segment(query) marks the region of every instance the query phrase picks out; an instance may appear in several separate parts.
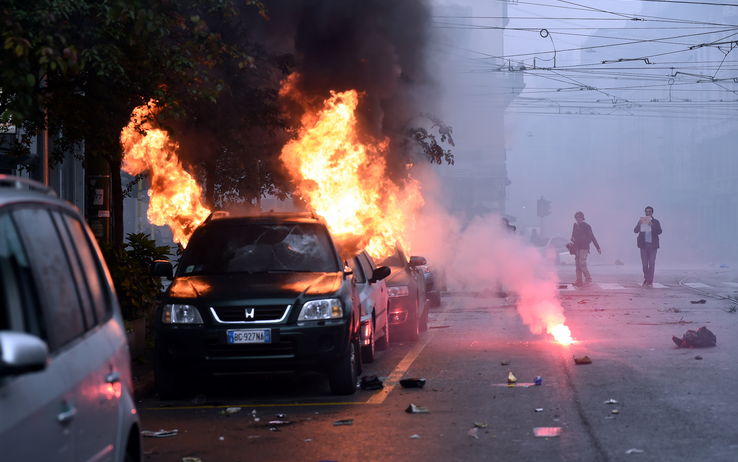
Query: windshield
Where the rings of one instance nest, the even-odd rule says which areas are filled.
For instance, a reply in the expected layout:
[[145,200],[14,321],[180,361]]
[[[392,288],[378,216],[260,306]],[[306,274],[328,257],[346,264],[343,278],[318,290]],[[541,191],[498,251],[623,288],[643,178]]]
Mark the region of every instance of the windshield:
[[329,238],[324,228],[315,224],[268,224],[246,223],[216,223],[197,232],[184,253],[179,268],[178,276],[210,274],[276,272],[339,272],[338,264]]

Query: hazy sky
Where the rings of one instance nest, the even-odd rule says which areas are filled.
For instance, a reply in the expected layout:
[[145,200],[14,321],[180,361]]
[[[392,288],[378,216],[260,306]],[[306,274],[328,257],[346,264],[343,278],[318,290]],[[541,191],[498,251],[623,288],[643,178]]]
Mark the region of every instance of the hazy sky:
[[[645,205],[652,205],[664,226],[662,258],[676,262],[689,260],[710,261],[735,257],[738,252],[733,236],[738,220],[738,171],[735,148],[738,132],[738,52],[738,7],[643,1],[541,0],[507,2],[509,21],[502,32],[500,0],[436,2],[445,17],[434,17],[434,27],[453,59],[453,69],[443,71],[444,99],[442,112],[457,132],[459,168],[473,168],[478,159],[495,155],[484,150],[491,145],[489,124],[509,93],[512,79],[499,79],[501,74],[522,76],[525,88],[505,110],[504,139],[509,180],[507,214],[517,217],[519,229],[539,225],[534,203],[542,195],[552,201],[552,215],[543,222],[546,235],[569,237],[574,211],[583,210],[606,252],[601,261],[638,261],[633,228]],[[555,69],[551,51],[557,49]]]

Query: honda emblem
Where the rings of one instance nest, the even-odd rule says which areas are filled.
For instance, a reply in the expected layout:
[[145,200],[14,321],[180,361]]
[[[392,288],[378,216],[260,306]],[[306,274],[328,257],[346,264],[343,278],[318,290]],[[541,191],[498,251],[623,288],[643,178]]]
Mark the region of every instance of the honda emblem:
[[244,312],[245,318],[246,319],[254,319],[255,317],[255,308],[245,308]]

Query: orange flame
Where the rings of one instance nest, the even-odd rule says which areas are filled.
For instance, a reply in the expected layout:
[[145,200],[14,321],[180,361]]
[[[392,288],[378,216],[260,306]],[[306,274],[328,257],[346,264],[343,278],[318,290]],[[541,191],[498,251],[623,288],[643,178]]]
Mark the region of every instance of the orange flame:
[[133,176],[148,171],[151,185],[148,192],[150,199],[147,217],[152,224],[160,226],[168,224],[173,234],[173,240],[186,247],[192,232],[210,215],[210,210],[202,204],[200,187],[195,180],[183,167],[177,156],[178,144],[170,139],[168,132],[155,126],[153,120],[158,110],[156,103],[152,100],[147,104],[135,108],[128,124],[121,132],[120,140],[125,152],[122,169]]
[[[364,249],[376,259],[391,255],[398,240],[407,249],[406,233],[412,225],[415,212],[423,203],[419,182],[410,178],[400,187],[388,178],[385,156],[389,146],[389,139],[378,140],[360,132],[355,112],[359,102],[359,93],[353,89],[343,92],[331,92],[330,97],[324,101],[320,109],[306,112],[302,118],[298,138],[289,142],[283,147],[280,157],[296,186],[297,193],[319,215],[323,217],[342,251],[352,255]],[[296,96],[292,78],[286,82],[282,93],[290,93],[291,98]]]
[[559,324],[552,327],[549,327],[548,332],[550,334],[554,337],[554,340],[563,345],[569,345],[574,343],[569,327],[564,324]]

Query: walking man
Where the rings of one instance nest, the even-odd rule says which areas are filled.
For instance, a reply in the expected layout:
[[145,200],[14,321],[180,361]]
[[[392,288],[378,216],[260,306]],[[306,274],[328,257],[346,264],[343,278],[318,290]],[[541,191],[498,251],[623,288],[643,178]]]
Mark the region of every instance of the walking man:
[[641,217],[635,227],[634,232],[638,234],[637,239],[637,245],[640,250],[644,277],[643,287],[652,287],[653,283],[656,256],[659,245],[659,236],[662,232],[661,224],[657,219],[653,218],[653,207],[647,206],[645,209],[645,216]]
[[590,243],[594,244],[598,254],[602,254],[601,249],[593,233],[592,228],[589,224],[584,221],[585,219],[583,212],[577,211],[574,216],[576,221],[573,226],[571,241],[575,250],[576,279],[574,286],[579,287],[592,282],[591,276],[587,266],[587,259],[590,252]]

